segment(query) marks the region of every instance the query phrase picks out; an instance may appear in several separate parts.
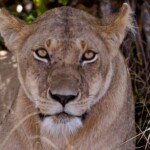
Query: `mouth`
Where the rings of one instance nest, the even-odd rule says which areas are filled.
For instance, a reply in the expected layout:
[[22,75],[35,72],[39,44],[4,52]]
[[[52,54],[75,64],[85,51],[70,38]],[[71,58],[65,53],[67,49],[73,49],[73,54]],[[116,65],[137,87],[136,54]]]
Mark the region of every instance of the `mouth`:
[[62,112],[54,115],[44,114],[40,112],[39,111],[38,115],[41,121],[42,121],[46,118],[50,117],[63,118],[61,119],[65,118],[63,119],[67,118],[71,118],[69,119],[76,117],[80,118],[83,122],[87,117],[88,113],[87,115],[87,112],[84,113],[80,116],[71,115],[65,112]]

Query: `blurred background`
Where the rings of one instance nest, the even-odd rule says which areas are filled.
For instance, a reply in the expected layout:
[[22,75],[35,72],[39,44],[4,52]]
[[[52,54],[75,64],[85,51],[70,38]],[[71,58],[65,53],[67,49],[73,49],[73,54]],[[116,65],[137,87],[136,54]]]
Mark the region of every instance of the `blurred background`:
[[[120,48],[126,59],[128,65],[132,80],[133,91],[134,93],[135,107],[136,116],[135,114],[137,134],[136,139],[136,150],[150,150],[150,1],[148,0],[0,0],[0,8],[3,7],[10,11],[14,15],[22,19],[26,22],[30,24],[35,18],[39,16],[44,12],[49,9],[62,6],[69,6],[74,7],[78,9],[81,9],[99,18],[101,18],[111,14],[117,12],[121,6],[124,1],[130,4],[134,13],[133,18],[134,18],[134,22],[136,33],[135,35],[128,33],[123,42]],[[0,36],[0,63],[10,53],[3,43],[3,40]],[[1,66],[0,71],[2,70]]]

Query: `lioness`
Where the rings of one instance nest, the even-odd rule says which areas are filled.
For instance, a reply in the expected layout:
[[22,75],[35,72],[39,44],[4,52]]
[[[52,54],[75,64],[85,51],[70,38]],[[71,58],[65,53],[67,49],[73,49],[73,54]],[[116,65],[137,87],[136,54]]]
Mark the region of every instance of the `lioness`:
[[0,150],[55,150],[53,149],[63,150],[135,150],[134,140],[130,139],[134,136],[134,107],[130,79],[124,59],[118,48],[122,42],[127,30],[132,29],[131,10],[128,4],[124,3],[119,13],[105,19],[100,20],[82,11],[68,7],[57,8],[46,12],[35,21],[29,25],[12,16],[4,9],[0,9],[0,31],[7,47],[13,52],[16,57],[18,66],[18,77],[21,84],[16,101],[8,116],[2,123],[0,133]]

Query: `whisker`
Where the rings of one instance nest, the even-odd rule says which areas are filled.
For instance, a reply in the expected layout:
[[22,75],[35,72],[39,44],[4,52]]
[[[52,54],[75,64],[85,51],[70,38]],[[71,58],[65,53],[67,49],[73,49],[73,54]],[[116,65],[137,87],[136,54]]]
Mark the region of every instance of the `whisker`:
[[42,103],[48,104],[52,105],[54,103],[51,101],[49,101],[41,97],[38,97],[38,100],[36,100],[37,102]]

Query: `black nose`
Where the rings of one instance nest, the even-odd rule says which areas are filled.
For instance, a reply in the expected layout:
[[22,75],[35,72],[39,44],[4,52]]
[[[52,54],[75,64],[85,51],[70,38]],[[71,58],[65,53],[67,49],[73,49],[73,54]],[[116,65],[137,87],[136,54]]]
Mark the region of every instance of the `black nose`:
[[64,106],[66,106],[64,105],[71,101],[75,100],[78,95],[79,94],[75,95],[66,95],[52,94],[49,90],[50,95],[52,99],[59,102],[60,103]]

